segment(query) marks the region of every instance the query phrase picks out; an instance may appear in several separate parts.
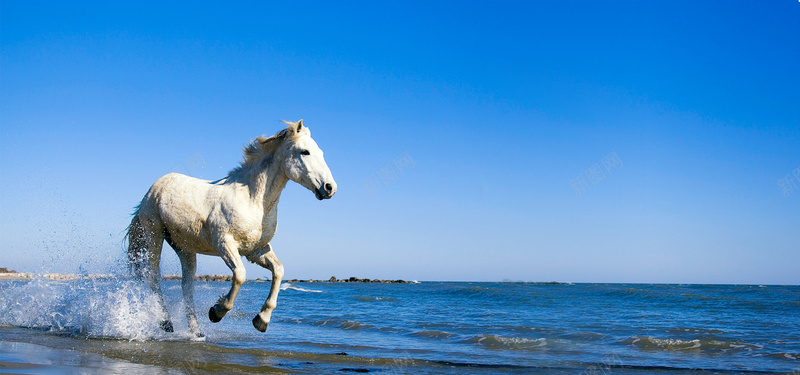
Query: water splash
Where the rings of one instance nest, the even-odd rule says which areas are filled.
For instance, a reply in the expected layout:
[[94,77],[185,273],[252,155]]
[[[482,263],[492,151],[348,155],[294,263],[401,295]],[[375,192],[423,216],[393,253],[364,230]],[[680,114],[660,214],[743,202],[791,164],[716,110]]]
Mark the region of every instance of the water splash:
[[11,285],[6,285],[0,296],[0,324],[10,326],[40,329],[83,337],[124,339],[141,341],[148,340],[172,340],[189,338],[185,333],[168,334],[159,328],[159,323],[165,318],[154,294],[143,283],[127,278],[121,277],[109,279],[97,280],[93,279],[65,282],[36,278],[26,282],[15,282]]

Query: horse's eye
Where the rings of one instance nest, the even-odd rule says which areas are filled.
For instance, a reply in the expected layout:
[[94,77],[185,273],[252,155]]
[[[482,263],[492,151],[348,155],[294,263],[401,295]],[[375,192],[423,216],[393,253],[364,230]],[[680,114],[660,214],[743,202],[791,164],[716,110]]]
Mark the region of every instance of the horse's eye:
[[300,153],[303,155],[310,155],[310,151],[306,150],[304,150]]

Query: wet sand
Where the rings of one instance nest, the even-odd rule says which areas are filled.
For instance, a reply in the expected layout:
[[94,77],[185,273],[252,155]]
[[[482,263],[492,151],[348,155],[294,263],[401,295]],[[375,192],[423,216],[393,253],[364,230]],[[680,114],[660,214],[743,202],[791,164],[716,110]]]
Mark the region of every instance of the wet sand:
[[300,373],[306,374],[390,371],[395,364],[395,360],[352,356],[344,354],[314,354],[225,347],[200,341],[134,341],[114,339],[83,338],[36,329],[0,326],[0,373],[19,374],[68,374],[72,373],[89,374],[127,374],[136,373],[159,374],[277,374]]
[[152,374],[169,373],[169,369],[151,365],[144,365],[107,357],[97,354],[62,348],[53,348],[46,346],[22,342],[0,341],[0,373],[21,374],[53,374],[86,373],[94,374],[127,373],[148,373]]

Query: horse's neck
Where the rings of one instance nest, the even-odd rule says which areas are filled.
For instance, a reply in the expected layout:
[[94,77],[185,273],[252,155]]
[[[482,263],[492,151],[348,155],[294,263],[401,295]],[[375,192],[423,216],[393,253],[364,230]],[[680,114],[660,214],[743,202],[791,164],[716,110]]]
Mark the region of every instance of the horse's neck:
[[254,204],[258,204],[263,206],[265,213],[274,209],[278,202],[281,193],[289,179],[280,167],[280,161],[273,157],[269,156],[252,166],[247,170],[241,171],[240,181],[248,186],[250,193],[250,197]]

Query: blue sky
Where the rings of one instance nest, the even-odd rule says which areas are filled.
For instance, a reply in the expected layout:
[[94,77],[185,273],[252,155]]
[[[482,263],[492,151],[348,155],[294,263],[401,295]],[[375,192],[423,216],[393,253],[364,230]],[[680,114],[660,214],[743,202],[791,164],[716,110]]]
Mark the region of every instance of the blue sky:
[[[272,243],[290,278],[366,277],[429,280],[800,284],[800,176],[794,178],[800,159],[800,2],[772,1],[651,1],[393,2],[211,3],[3,1],[0,7],[0,122],[0,223],[2,265],[22,271],[103,272],[121,265],[123,234],[134,207],[157,177],[177,169],[204,179],[219,179],[241,161],[241,147],[250,139],[282,129],[281,120],[303,119],[323,151],[340,188],[333,200],[318,202],[312,193],[293,183],[285,189],[280,203],[278,232]],[[200,257],[199,273],[229,273],[217,257]],[[167,246],[163,273],[179,273],[178,261]],[[248,263],[248,278],[264,277],[268,272]]]

